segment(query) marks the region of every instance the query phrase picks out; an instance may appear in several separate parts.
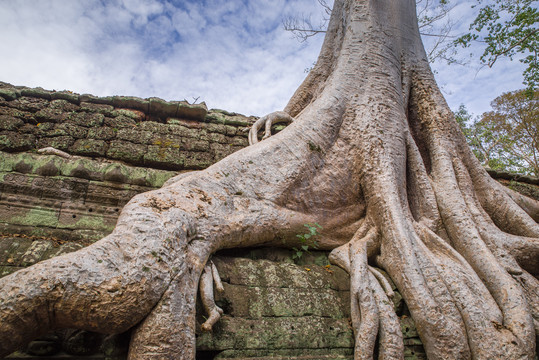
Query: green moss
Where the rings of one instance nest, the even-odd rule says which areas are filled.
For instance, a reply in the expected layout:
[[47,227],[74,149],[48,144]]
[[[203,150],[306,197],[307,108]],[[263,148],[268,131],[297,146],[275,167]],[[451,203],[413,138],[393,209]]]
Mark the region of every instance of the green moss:
[[53,228],[57,227],[59,223],[58,219],[58,215],[55,210],[43,208],[35,208],[30,210],[24,215],[19,215],[11,218],[6,222],[13,224],[29,226],[38,227],[49,227]]
[[84,215],[79,217],[79,220],[74,224],[73,228],[80,229],[85,229],[100,230],[110,232],[114,229],[115,223],[111,224],[106,222],[104,217],[92,215],[93,216],[86,216]]

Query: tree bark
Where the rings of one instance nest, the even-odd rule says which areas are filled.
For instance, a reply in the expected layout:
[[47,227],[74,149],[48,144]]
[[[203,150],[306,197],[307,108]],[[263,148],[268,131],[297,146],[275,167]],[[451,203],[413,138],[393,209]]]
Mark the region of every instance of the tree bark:
[[219,249],[254,246],[298,246],[294,236],[302,231],[304,223],[318,222],[324,228],[319,239],[320,249],[335,250],[333,259],[351,273],[353,325],[356,330],[356,359],[371,357],[376,339],[380,340],[381,359],[403,359],[402,337],[397,332],[396,319],[390,307],[384,305],[384,291],[367,264],[379,265],[390,275],[410,309],[429,359],[534,359],[539,323],[539,282],[530,273],[538,260],[518,251],[538,254],[537,204],[531,200],[517,202],[491,179],[472,154],[434,80],[418,32],[414,0],[336,0],[319,60],[284,110],[296,120],[278,134],[230,156],[205,170],[169,181],[162,189],[137,196],[123,210],[113,234],[78,253],[47,261],[0,280],[0,355],[7,354],[38,334],[57,327],[76,327],[104,332],[118,332],[140,323],[132,339],[130,359],[157,358],[194,359],[194,305],[199,280],[209,256]]

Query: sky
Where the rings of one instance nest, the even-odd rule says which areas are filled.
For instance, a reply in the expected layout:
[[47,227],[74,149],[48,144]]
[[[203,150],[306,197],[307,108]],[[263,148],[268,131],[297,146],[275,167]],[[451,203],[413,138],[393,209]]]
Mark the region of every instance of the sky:
[[[209,108],[217,108],[248,115],[260,116],[283,108],[316,60],[324,36],[311,37],[307,43],[301,43],[283,29],[282,20],[290,16],[310,16],[314,25],[322,22],[323,12],[317,1],[312,0],[72,0],[0,0],[0,36],[3,52],[0,58],[0,81],[31,87],[40,87],[50,90],[68,90],[100,96],[125,95],[143,97],[157,97],[167,100],[205,101]],[[448,65],[442,62],[433,64],[436,79],[453,111],[463,104],[476,116],[490,109],[490,102],[502,93],[522,88],[522,66],[516,61],[500,61],[492,68],[481,67],[476,56],[465,65]],[[451,14],[455,33],[464,33],[473,16],[472,0],[453,0],[455,6]],[[478,54],[479,48],[469,50]]]

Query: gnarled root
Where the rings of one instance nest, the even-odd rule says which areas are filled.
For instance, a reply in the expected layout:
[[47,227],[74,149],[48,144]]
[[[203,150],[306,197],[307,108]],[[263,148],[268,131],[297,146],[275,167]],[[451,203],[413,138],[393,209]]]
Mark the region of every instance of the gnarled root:
[[218,271],[213,262],[209,261],[204,268],[200,281],[200,295],[205,310],[208,316],[206,321],[202,325],[201,327],[203,331],[211,331],[213,326],[220,318],[223,313],[222,309],[216,305],[214,298],[214,293],[213,288],[215,284],[216,291],[223,292],[224,288],[221,282]]
[[271,136],[271,129],[272,125],[280,123],[289,124],[293,122],[294,118],[287,113],[283,111],[275,111],[260,118],[253,124],[249,132],[249,145],[257,144],[258,140],[258,132],[263,126],[265,129],[265,134],[262,139],[263,140]]
[[355,342],[355,359],[365,359],[372,358],[377,337],[379,338],[379,359],[404,359],[404,346],[399,321],[389,299],[393,294],[391,287],[385,278],[374,268],[369,266],[367,260],[368,246],[372,252],[377,246],[377,233],[373,227],[365,234],[361,227],[349,243],[333,250],[329,258],[332,263],[341,267],[350,273],[351,311]]

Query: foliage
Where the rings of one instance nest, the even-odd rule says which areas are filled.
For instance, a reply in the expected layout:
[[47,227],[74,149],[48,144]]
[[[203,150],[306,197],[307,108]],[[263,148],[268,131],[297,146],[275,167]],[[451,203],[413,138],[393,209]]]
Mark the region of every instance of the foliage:
[[303,253],[307,252],[311,249],[318,249],[318,242],[315,238],[318,234],[318,230],[323,228],[317,223],[308,223],[303,225],[307,228],[308,232],[301,234],[296,235],[300,240],[301,244],[300,247],[293,247],[294,253],[292,256],[292,259],[298,261],[303,255]]
[[493,110],[485,113],[479,118],[473,119],[463,104],[455,114],[457,120],[473,152],[483,165],[493,169],[514,172],[539,176],[539,106],[537,92],[530,98],[525,90],[504,93],[491,103]]
[[458,46],[468,47],[474,42],[480,42],[486,45],[483,53],[480,58],[481,62],[491,68],[500,57],[509,57],[511,61],[514,57],[521,58],[518,60],[528,66],[524,71],[524,82],[528,87],[528,92],[534,91],[539,81],[539,74],[537,56],[539,41],[539,30],[537,26],[539,19],[539,13],[537,9],[537,0],[477,0],[475,7],[483,5],[474,21],[470,24],[469,33],[465,34],[453,42]]
[[502,94],[491,103],[493,110],[482,115],[481,122],[492,128],[495,136],[497,136],[503,149],[509,159],[514,159],[513,163],[508,164],[510,169],[523,173],[539,176],[539,98],[537,92],[533,93],[530,98],[525,90]]

